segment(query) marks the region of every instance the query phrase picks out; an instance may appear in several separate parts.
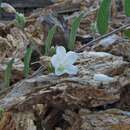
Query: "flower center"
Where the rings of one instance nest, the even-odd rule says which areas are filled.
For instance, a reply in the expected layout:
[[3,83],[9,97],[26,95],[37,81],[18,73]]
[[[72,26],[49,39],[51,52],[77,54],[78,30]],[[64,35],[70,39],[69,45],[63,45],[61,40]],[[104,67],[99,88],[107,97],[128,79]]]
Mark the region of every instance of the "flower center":
[[65,69],[63,64],[60,64],[60,67],[57,69],[62,72],[63,70],[64,72],[64,68]]

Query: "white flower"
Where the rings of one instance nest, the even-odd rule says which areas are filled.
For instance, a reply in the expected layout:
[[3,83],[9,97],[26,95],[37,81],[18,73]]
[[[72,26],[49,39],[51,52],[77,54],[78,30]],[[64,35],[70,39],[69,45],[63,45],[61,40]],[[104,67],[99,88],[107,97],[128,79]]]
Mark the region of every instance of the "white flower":
[[53,66],[55,69],[55,74],[59,76],[66,73],[69,74],[77,74],[78,70],[78,67],[73,65],[75,61],[76,61],[78,57],[77,53],[70,51],[66,53],[66,51],[64,47],[62,46],[60,46],[56,48],[56,54],[51,58],[51,62]]

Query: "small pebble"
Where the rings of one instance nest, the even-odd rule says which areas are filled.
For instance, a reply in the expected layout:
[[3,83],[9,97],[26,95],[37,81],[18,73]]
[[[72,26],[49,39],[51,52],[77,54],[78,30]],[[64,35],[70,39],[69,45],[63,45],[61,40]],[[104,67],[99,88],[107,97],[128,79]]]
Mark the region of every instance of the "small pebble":
[[89,52],[90,57],[91,56],[98,57],[102,57],[111,56],[111,54],[110,53],[102,52],[96,52],[93,51]]
[[104,47],[108,47],[108,46],[113,44],[121,38],[119,36],[114,34],[114,35],[108,37],[101,40],[101,41],[98,43]]
[[115,79],[113,78],[103,74],[95,74],[94,76],[94,80],[104,82],[108,81],[106,82],[112,81]]

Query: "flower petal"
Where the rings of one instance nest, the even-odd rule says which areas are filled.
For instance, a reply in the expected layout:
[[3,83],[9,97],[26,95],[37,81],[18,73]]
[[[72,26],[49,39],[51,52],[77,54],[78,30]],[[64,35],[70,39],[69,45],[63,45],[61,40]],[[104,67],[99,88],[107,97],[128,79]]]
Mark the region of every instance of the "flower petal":
[[54,55],[51,59],[52,66],[55,68],[58,68],[59,64],[58,56],[56,55]]
[[62,70],[62,72],[59,68],[55,68],[55,74],[58,76],[63,75],[65,72],[65,70]]
[[66,63],[65,59],[66,57],[66,51],[64,47],[62,46],[58,46],[56,49],[56,51],[57,61],[59,65]]
[[73,65],[70,65],[65,68],[65,72],[69,74],[75,74],[73,75],[77,74],[78,70],[78,67]]
[[78,54],[74,52],[70,51],[66,54],[66,60],[67,64],[71,65],[75,63],[74,62],[78,59]]
[[56,49],[56,55],[63,57],[65,57],[66,53],[66,51],[64,47],[62,46],[58,46]]

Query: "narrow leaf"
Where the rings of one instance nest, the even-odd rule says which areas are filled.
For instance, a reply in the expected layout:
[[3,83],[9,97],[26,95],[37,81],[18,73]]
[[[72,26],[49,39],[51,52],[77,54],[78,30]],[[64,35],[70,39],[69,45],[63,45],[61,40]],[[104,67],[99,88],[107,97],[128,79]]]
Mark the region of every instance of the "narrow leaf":
[[24,15],[25,14],[19,13],[17,11],[16,16],[16,21],[15,19],[16,23],[17,27],[18,27],[23,30],[25,26],[26,22],[26,19]]
[[130,0],[124,0],[124,4],[125,12],[126,16],[130,17]]
[[49,30],[47,38],[45,42],[45,55],[49,55],[49,51],[51,47],[53,38],[57,28],[57,26],[54,26]]
[[49,56],[53,56],[56,52],[56,48],[53,46],[52,46],[49,51]]
[[12,70],[12,66],[14,62],[14,59],[11,59],[7,64],[7,65],[4,76],[4,81],[6,86],[9,87],[11,80],[12,73],[11,75]]
[[75,18],[72,24],[71,30],[69,35],[68,48],[69,50],[73,50],[75,46],[75,43],[77,31],[80,25],[81,20],[83,17],[83,13],[81,13],[79,17]]
[[1,8],[1,4],[3,0],[0,0],[0,6]]
[[3,9],[1,7],[2,0],[0,0],[0,13],[2,13]]
[[128,38],[130,39],[130,28],[129,28],[125,30],[124,31],[124,35]]
[[0,120],[1,120],[5,111],[4,108],[0,107]]
[[24,76],[27,77],[28,77],[30,69],[29,65],[30,63],[32,52],[32,48],[27,48],[24,58]]
[[99,10],[97,16],[97,20],[96,20],[98,32],[101,34],[105,34],[107,32],[108,28],[108,24],[110,13],[111,0],[102,0]]

